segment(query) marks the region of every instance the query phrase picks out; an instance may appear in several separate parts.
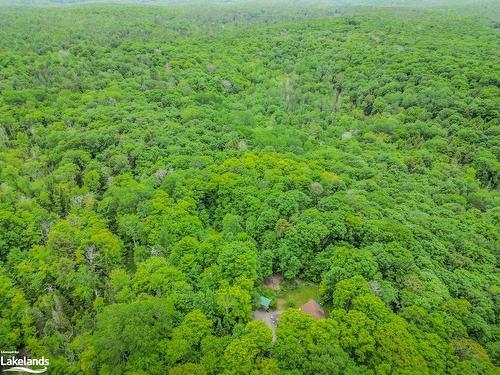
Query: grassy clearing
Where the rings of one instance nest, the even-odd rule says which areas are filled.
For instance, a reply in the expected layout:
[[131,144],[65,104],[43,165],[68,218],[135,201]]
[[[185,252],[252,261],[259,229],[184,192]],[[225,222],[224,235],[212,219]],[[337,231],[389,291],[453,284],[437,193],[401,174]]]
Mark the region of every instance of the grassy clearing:
[[286,289],[281,290],[277,297],[277,306],[278,310],[281,310],[289,308],[297,308],[304,304],[310,299],[314,299],[319,302],[319,287],[315,284],[305,283],[294,287],[284,288]]

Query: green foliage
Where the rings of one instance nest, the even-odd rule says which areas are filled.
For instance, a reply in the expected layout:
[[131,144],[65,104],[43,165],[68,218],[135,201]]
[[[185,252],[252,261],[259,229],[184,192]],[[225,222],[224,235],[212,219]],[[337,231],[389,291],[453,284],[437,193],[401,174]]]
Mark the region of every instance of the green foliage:
[[172,302],[166,299],[152,298],[151,299],[139,300],[129,304],[115,304],[107,306],[103,311],[96,316],[96,326],[94,334],[87,338],[82,338],[82,342],[76,342],[77,346],[83,350],[82,356],[92,363],[86,363],[85,372],[91,373],[96,369],[101,373],[120,374],[130,371],[141,371],[157,373],[165,366],[166,352],[173,343],[168,342],[168,338],[171,334],[175,317],[175,312]]
[[[103,4],[0,7],[0,348],[50,358],[50,373],[91,374],[492,374],[498,372],[499,344],[499,154],[498,5],[492,1],[398,0],[362,1],[372,6],[350,7],[344,2],[196,2],[196,6]],[[287,299],[274,336],[264,323],[252,320],[254,302],[268,276],[283,277],[285,285],[303,285],[295,290],[273,290],[270,295]],[[316,321],[296,309],[309,298],[321,299],[329,316]]]
[[30,311],[30,307],[23,294],[22,290],[15,288],[11,281],[2,268],[0,268],[0,321],[0,346],[11,349],[8,350],[13,350],[21,345],[34,332],[31,328],[32,320]]

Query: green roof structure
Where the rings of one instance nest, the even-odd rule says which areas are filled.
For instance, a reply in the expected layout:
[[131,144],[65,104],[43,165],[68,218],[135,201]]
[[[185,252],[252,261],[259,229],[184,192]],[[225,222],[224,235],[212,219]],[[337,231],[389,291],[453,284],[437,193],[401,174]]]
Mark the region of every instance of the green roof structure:
[[259,302],[260,300],[260,306],[266,309],[268,309],[271,302],[271,299],[268,298],[264,296],[260,296]]

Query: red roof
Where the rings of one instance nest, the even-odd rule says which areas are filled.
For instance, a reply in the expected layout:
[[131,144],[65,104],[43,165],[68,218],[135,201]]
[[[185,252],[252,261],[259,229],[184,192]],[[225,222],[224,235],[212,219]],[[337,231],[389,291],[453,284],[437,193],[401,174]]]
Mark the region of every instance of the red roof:
[[320,319],[325,318],[325,314],[323,309],[322,308],[315,300],[312,299],[300,307],[300,310],[305,313],[311,316],[316,320]]

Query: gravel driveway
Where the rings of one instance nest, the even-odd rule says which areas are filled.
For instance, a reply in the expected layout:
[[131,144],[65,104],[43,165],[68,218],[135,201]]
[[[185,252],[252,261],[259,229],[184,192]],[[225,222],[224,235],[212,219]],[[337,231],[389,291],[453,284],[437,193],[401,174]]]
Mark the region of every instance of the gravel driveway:
[[258,320],[262,321],[272,330],[273,338],[273,342],[274,342],[276,338],[275,329],[282,311],[278,310],[277,311],[273,311],[255,310],[253,314],[253,320]]

